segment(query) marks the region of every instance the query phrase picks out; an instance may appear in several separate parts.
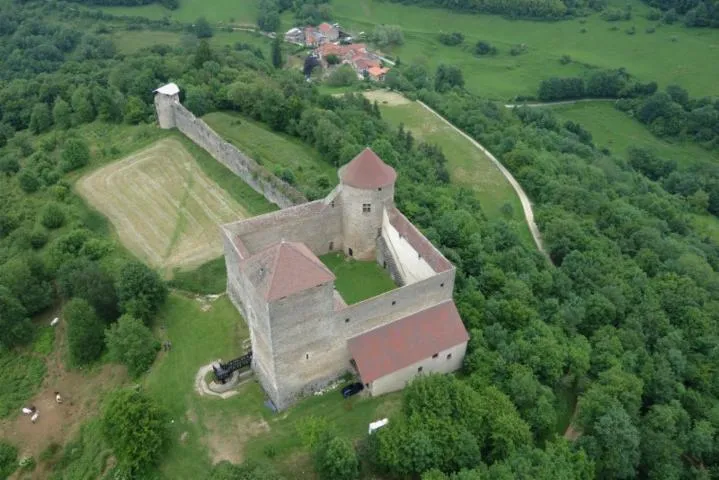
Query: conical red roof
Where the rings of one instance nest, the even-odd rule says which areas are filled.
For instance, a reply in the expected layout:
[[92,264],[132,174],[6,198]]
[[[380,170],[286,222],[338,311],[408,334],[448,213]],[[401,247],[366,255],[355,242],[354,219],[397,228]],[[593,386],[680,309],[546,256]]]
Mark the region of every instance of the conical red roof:
[[342,183],[356,188],[369,189],[377,188],[390,185],[394,183],[397,175],[394,169],[385,163],[369,148],[366,148],[345,166],[341,172],[341,179]]

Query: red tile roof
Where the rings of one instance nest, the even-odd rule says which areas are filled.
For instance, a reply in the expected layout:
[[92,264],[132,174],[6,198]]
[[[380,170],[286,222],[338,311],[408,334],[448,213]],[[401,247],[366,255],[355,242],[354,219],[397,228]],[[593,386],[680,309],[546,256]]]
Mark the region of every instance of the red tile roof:
[[335,28],[331,25],[325,22],[326,23],[322,23],[318,26],[318,30],[323,33],[328,33],[333,31],[334,29]]
[[243,262],[243,270],[247,272],[250,280],[262,296],[270,302],[334,280],[335,276],[304,244],[300,243],[282,241],[274,244],[265,249],[260,251]]
[[363,383],[368,383],[428,358],[437,353],[468,341],[469,336],[461,320],[453,301],[449,300],[438,305],[411,315],[348,340],[348,347],[360,373]]
[[366,148],[345,166],[343,168],[340,173],[342,183],[358,188],[368,189],[373,188],[377,188],[393,184],[397,176],[395,170],[384,162],[369,148]]
[[444,272],[454,267],[411,222],[395,207],[392,206],[388,208],[388,214],[391,225],[397,230],[401,237],[407,241],[412,247],[432,268],[437,273]]

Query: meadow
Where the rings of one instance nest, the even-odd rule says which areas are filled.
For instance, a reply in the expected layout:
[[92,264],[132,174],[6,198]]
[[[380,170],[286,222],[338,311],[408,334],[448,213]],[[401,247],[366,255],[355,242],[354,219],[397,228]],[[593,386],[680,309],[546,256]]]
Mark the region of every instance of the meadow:
[[222,189],[215,186],[212,181],[200,168],[180,141],[166,138],[133,155],[95,171],[79,180],[76,185],[78,192],[111,220],[123,244],[148,263],[165,271],[172,268],[196,266],[221,254],[223,249],[218,239],[217,225],[241,218],[248,218],[251,214]]
[[[186,42],[194,45],[198,41],[194,35],[174,31],[154,30],[127,30],[119,28],[112,31],[108,36],[114,43],[120,53],[128,55],[145,48],[160,44],[175,46],[182,45]],[[209,40],[210,46],[217,47],[231,46],[239,42],[252,45],[260,49],[266,58],[270,58],[270,45],[266,37],[259,34],[245,31],[227,31],[223,30],[216,32]]]
[[419,104],[397,94],[387,92],[377,91],[365,94],[372,100],[377,100],[383,118],[396,128],[401,124],[412,132],[416,139],[440,146],[447,159],[452,182],[472,189],[481,203],[483,213],[490,219],[507,218],[506,214],[501,211],[505,203],[511,206],[514,220],[523,240],[529,245],[533,244],[529,229],[524,220],[521,203],[511,185],[486,155],[453,129]]
[[218,112],[205,115],[202,119],[227,141],[231,143],[262,165],[271,172],[280,169],[289,168],[295,177],[297,187],[314,187],[317,178],[322,175],[326,176],[331,186],[338,184],[338,179],[335,167],[325,161],[317,151],[294,138],[271,131],[267,126],[237,114],[228,112]]

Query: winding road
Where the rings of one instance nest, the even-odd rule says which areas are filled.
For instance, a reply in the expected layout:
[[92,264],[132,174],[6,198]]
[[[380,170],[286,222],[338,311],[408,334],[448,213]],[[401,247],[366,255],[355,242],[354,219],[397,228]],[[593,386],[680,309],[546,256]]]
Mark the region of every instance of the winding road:
[[421,101],[417,100],[418,103],[453,129],[473,144],[477,148],[484,153],[501,172],[511,185],[520,199],[522,206],[525,218],[537,248],[549,262],[551,265],[552,261],[542,243],[541,235],[535,221],[531,203],[528,196],[519,183],[507,169],[498,161],[495,156],[474,139],[468,135]]

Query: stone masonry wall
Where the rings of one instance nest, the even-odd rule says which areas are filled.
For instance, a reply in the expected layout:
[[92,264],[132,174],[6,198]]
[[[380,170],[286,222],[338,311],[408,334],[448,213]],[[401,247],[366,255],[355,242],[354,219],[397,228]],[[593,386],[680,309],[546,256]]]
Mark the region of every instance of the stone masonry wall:
[[269,201],[283,208],[308,201],[301,193],[285,182],[276,177],[232,145],[224,140],[202,120],[196,117],[179,102],[171,104],[174,114],[174,123],[180,131],[246,182],[250,186]]

